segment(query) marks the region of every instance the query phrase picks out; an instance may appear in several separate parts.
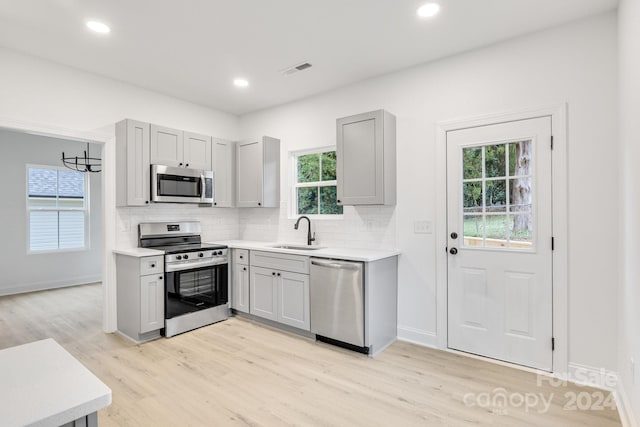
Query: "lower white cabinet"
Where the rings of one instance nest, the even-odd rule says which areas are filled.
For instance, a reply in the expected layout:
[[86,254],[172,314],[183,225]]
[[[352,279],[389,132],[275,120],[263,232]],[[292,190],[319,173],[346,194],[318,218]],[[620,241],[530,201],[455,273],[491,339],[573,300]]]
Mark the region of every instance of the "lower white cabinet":
[[301,329],[310,331],[310,320],[309,307],[310,303],[309,294],[309,275],[289,272],[277,272],[277,288],[278,304],[277,321]]
[[251,266],[250,291],[250,313],[256,316],[276,321],[277,319],[277,306],[278,302],[277,295],[277,286],[276,271],[260,267]]
[[249,313],[250,309],[249,304],[249,287],[250,279],[248,262],[241,262],[248,259],[248,255],[237,254],[234,248],[232,259],[232,280],[231,303],[231,308],[241,312]]
[[140,276],[140,333],[145,333],[164,328],[164,278],[162,275],[154,274],[152,275]]
[[252,264],[250,279],[250,314],[308,331],[310,330],[309,298],[309,275],[253,266]]
[[160,336],[160,331],[164,326],[164,313],[165,309],[164,298],[164,256],[138,257],[118,254],[116,258],[117,280],[117,327],[119,332],[137,342],[146,341]]

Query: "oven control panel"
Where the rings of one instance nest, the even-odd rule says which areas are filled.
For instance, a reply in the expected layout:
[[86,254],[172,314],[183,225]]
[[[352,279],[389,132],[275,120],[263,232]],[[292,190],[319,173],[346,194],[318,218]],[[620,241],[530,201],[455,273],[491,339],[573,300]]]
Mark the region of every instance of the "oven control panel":
[[174,254],[165,254],[165,263],[186,263],[193,262],[193,263],[212,260],[219,261],[226,261],[228,254],[228,249],[218,249],[214,250],[205,250]]

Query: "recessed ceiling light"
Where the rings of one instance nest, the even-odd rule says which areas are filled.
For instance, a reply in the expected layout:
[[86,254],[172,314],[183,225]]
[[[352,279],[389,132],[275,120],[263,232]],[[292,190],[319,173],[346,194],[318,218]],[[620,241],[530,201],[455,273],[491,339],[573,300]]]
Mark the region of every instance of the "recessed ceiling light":
[[108,34],[110,31],[110,27],[105,24],[101,22],[97,21],[88,21],[87,23],[86,21],[86,26],[93,31],[97,33],[104,34]]
[[249,86],[249,82],[245,79],[241,78],[236,78],[235,80],[234,78],[233,84],[238,87],[247,87]]
[[427,3],[417,9],[417,15],[422,18],[429,18],[434,16],[438,14],[440,8],[439,4],[435,3]]

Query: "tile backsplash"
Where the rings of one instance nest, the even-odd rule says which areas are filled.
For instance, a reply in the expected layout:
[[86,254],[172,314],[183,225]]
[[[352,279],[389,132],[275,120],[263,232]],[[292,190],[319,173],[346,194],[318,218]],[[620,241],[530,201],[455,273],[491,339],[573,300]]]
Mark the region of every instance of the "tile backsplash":
[[[212,241],[241,239],[246,240],[297,243],[306,243],[307,229],[306,221],[302,222],[299,230],[294,230],[295,218],[290,219],[286,202],[282,202],[280,208],[202,208],[195,205],[185,205],[161,204],[144,207],[125,207],[117,209],[117,230],[116,243],[118,247],[128,248],[137,246],[138,223],[145,222],[194,220],[202,222],[203,241]],[[397,248],[397,240],[395,207],[377,206],[373,207],[357,206],[359,207],[345,206],[342,219],[312,219],[312,232],[316,233],[315,245],[357,248]]]

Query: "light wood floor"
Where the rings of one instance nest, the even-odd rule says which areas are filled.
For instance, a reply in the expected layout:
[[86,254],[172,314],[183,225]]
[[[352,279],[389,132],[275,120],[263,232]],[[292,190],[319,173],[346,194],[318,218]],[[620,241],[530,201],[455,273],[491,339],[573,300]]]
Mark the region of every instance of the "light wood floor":
[[[433,426],[437,425],[458,426],[488,425],[495,426],[619,426],[620,422],[615,410],[564,410],[565,393],[599,393],[595,390],[571,385],[563,387],[537,386],[534,374],[450,353],[397,342],[376,358],[371,358],[235,318],[172,338],[136,345],[116,335],[101,333],[101,285],[89,285],[0,298],[0,349],[52,336],[113,390],[113,404],[99,413],[100,426]],[[549,411],[541,414],[542,404],[528,411],[522,406],[468,406],[475,398],[500,393],[499,387],[519,405],[518,394],[554,396]]]

